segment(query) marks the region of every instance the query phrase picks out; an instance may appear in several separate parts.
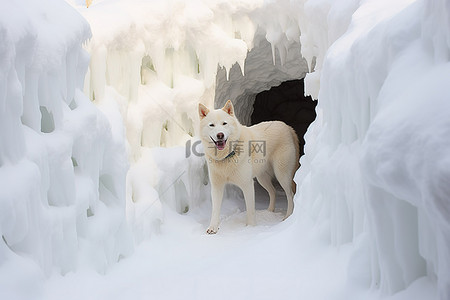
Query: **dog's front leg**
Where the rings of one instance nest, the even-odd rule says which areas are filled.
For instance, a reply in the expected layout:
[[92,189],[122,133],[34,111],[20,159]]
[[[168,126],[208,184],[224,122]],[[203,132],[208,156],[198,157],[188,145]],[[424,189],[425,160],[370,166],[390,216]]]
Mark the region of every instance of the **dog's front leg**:
[[254,186],[253,179],[252,181],[245,185],[241,186],[242,192],[243,190],[246,205],[247,215],[247,225],[256,225],[255,214],[255,201]]
[[212,184],[211,190],[212,200],[212,211],[210,225],[207,230],[208,235],[209,234],[216,234],[219,228],[220,218],[220,211],[223,197],[224,185],[219,185]]

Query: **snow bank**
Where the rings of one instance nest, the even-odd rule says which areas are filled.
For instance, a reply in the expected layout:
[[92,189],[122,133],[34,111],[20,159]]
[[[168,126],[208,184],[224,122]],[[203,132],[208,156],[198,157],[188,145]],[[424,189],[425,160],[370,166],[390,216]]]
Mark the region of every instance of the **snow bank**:
[[[448,115],[450,104],[447,98],[450,92],[447,80],[450,74],[449,56],[450,44],[449,9],[447,1],[364,1],[358,6],[356,1],[310,1],[305,2],[305,11],[322,19],[316,22],[305,21],[301,26],[304,57],[317,56],[316,74],[308,74],[306,82],[308,92],[319,97],[318,119],[311,127],[306,139],[306,154],[302,161],[303,168],[298,179],[301,183],[299,198],[303,203],[303,209],[307,209],[320,220],[329,224],[330,239],[333,244],[339,245],[357,239],[354,262],[349,265],[350,277],[367,278],[365,282],[380,288],[383,293],[394,293],[405,288],[422,275],[437,279],[440,299],[450,298],[450,273],[449,180],[450,145],[448,141],[450,126]],[[361,264],[370,261],[370,271],[363,272]],[[370,248],[370,258],[364,255]]]
[[[39,274],[36,264],[47,276],[53,269],[64,274],[86,263],[100,272],[123,256],[130,253],[132,245],[125,221],[125,178],[127,167],[123,135],[113,135],[109,121],[89,100],[81,91],[88,64],[88,57],[81,44],[91,36],[89,26],[79,14],[63,1],[40,1],[36,4],[28,1],[9,1],[2,4],[0,15],[0,111],[0,233],[0,276],[12,285],[8,285],[12,290],[23,283],[13,284],[15,279],[24,281],[28,277],[17,274]],[[9,291],[2,280],[2,293]]]

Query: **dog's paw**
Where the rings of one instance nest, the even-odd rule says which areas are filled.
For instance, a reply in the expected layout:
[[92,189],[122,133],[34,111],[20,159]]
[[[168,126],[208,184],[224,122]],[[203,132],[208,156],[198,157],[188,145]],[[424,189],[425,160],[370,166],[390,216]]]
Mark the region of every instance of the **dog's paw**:
[[207,230],[206,233],[211,235],[212,234],[216,234],[219,228],[218,227],[214,227],[210,226]]

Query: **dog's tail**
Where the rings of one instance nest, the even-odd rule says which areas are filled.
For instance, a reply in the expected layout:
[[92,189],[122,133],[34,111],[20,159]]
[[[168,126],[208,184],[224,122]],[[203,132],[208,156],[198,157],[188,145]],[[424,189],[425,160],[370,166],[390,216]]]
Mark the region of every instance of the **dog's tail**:
[[[294,176],[296,171],[300,168],[300,160],[299,162],[300,157],[299,140],[297,135],[294,129],[290,126],[289,126],[295,149],[295,168],[292,173],[292,176]],[[296,186],[297,186],[295,182],[292,177],[292,190],[295,195],[296,190]]]

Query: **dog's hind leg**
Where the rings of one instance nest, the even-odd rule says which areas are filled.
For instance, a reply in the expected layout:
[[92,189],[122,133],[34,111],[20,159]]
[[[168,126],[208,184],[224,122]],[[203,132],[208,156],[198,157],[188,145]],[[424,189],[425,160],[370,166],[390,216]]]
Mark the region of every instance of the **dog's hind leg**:
[[294,205],[293,200],[293,196],[294,194],[291,187],[292,187],[292,180],[284,180],[280,181],[280,185],[281,185],[286,194],[288,204],[287,207],[287,211],[284,219],[287,219],[293,212]]
[[268,192],[270,200],[268,211],[274,212],[273,211],[275,210],[276,196],[276,191],[272,183],[272,178],[269,173],[264,173],[257,177],[257,179],[260,185]]
[[288,218],[293,212],[294,205],[293,200],[294,193],[293,186],[293,177],[295,171],[287,170],[286,166],[291,165],[283,161],[279,161],[274,164],[274,168],[275,176],[285,192],[287,199],[287,210],[286,215],[284,219]]

